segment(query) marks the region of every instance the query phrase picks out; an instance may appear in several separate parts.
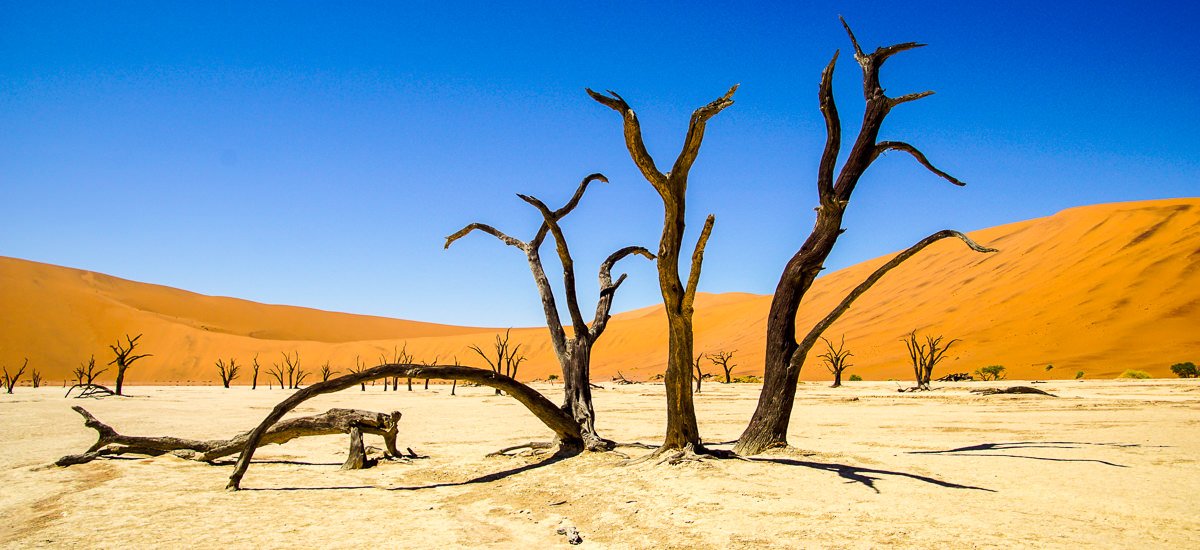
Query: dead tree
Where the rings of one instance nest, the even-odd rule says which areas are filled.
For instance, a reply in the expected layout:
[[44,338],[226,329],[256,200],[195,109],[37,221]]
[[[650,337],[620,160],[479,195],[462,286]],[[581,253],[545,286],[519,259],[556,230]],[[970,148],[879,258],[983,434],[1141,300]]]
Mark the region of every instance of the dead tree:
[[31,372],[31,379],[32,387],[36,389],[42,385],[43,379],[42,375],[39,370],[33,369]]
[[723,369],[726,384],[732,383],[731,371],[738,365],[730,363],[734,354],[738,350],[726,351],[716,351],[718,352],[708,354],[708,358],[714,365],[719,366]]
[[1057,395],[1049,393],[1039,389],[1027,386],[1015,386],[1003,389],[995,388],[983,388],[970,390],[970,393],[974,393],[984,395],[1011,394],[1027,394],[1044,395],[1052,397],[1058,397]]
[[607,95],[587,90],[592,98],[622,115],[625,144],[636,166],[661,197],[664,209],[664,223],[657,256],[658,278],[669,328],[667,365],[664,381],[667,400],[667,427],[663,444],[655,455],[672,450],[695,452],[703,450],[692,398],[691,379],[693,352],[693,304],[700,276],[704,250],[715,220],[712,214],[708,216],[693,251],[686,287],[681,279],[679,267],[685,227],[686,193],[689,173],[698,155],[708,120],[733,103],[732,97],[737,88],[735,84],[725,95],[694,111],[690,120],[683,147],[670,170],[665,174],[659,170],[645,146],[639,121],[634,111],[622,97],[610,90]]
[[870,54],[863,52],[849,27],[842,20],[862,71],[865,111],[860,130],[840,170],[836,167],[842,141],[840,120],[834,99],[832,85],[837,51],[822,73],[818,94],[820,107],[825,122],[827,138],[819,163],[816,184],[819,200],[815,224],[807,239],[786,265],[778,283],[768,315],[764,367],[764,382],[755,412],[734,448],[735,452],[744,455],[757,454],[769,448],[787,446],[786,435],[794,402],[799,374],[808,353],[826,328],[846,311],[857,297],[867,290],[887,272],[933,242],[948,237],[957,237],[977,252],[994,252],[975,243],[959,232],[946,230],[931,235],[895,257],[858,286],[801,340],[797,341],[796,318],[801,301],[822,269],[828,255],[843,232],[842,221],[852,194],[863,173],[885,152],[896,151],[907,153],[928,170],[955,185],[965,184],[932,165],[921,151],[908,143],[897,141],[878,141],[878,134],[885,119],[893,107],[931,95],[931,91],[909,94],[894,98],[887,96],[880,82],[880,70],[885,61],[895,54],[922,46],[915,42],[878,48]]
[[236,363],[235,359],[232,357],[227,365],[223,360],[219,359],[216,362],[216,366],[222,383],[225,388],[229,388],[231,381],[238,377],[240,368]]
[[340,372],[332,369],[329,361],[326,361],[321,367],[320,371],[321,377],[323,382],[328,381],[330,377]]
[[260,369],[260,365],[257,360],[258,354],[255,354],[252,365],[253,374],[252,383],[252,390],[255,390],[257,387],[257,381]]
[[[612,269],[617,262],[629,255],[640,255],[652,260],[654,256],[645,248],[633,246],[623,248],[611,254],[601,264],[599,270],[600,293],[591,326],[585,322],[578,303],[573,260],[559,222],[577,206],[590,183],[594,181],[608,182],[607,178],[601,174],[592,174],[584,178],[573,195],[563,207],[552,211],[540,200],[530,196],[518,195],[521,199],[533,206],[542,214],[543,221],[533,238],[526,242],[511,237],[488,225],[474,222],[448,237],[445,246],[449,247],[453,242],[475,230],[490,234],[506,244],[524,252],[540,297],[553,348],[562,370],[564,398],[562,409],[576,419],[582,430],[586,448],[590,450],[611,449],[611,443],[598,435],[595,426],[595,415],[592,401],[590,377],[591,351],[606,328],[613,299],[617,290],[626,278],[624,273],[614,282],[611,275]],[[540,248],[547,235],[553,235],[559,260],[563,270],[564,295],[571,321],[572,335],[568,338],[557,307],[554,292],[546,275],[540,255]],[[518,366],[519,362],[513,365],[513,377]]]
[[[394,346],[391,358],[381,352],[379,358],[379,364],[406,364],[414,362],[414,355],[407,353],[407,345],[406,341],[399,350]],[[394,377],[390,379],[391,390],[398,391],[399,377]],[[384,379],[383,390],[387,391],[389,387],[389,379]],[[408,381],[408,390],[411,391],[411,378]]]
[[[226,440],[197,440],[173,437],[126,436],[100,421],[82,407],[76,406],[71,408],[84,417],[85,425],[97,431],[99,439],[83,454],[62,456],[55,464],[62,467],[85,463],[104,457],[131,454],[153,456],[168,454],[191,460],[209,462],[239,453],[245,449],[250,433],[243,433]],[[345,433],[351,434],[351,446],[344,469],[357,469],[366,466],[361,433],[380,435],[384,440],[389,457],[402,457],[396,446],[397,425],[402,413],[396,411],[389,414],[349,409],[331,409],[323,414],[291,419],[274,425],[255,443],[256,447],[272,444],[282,444],[298,437],[317,436]]]
[[117,372],[115,384],[115,391],[116,395],[122,395],[123,387],[123,383],[126,371],[131,367],[134,362],[143,358],[153,356],[150,354],[134,355],[133,352],[138,344],[138,340],[142,337],[142,333],[135,337],[131,338],[126,334],[126,339],[127,343],[123,345],[118,339],[117,344],[109,346],[115,356],[113,360],[107,364],[117,366]]
[[92,355],[86,363],[81,363],[80,366],[73,370],[73,374],[76,378],[76,385],[94,385],[96,379],[99,375],[108,370],[107,368],[96,370],[95,358]]
[[844,334],[838,346],[835,348],[831,341],[824,337],[820,338],[825,342],[827,348],[825,353],[819,355],[828,371],[835,376],[831,387],[840,387],[841,383],[842,373],[852,365],[848,362],[848,358],[854,354],[845,349]]
[[707,378],[711,378],[711,374],[707,374],[702,371],[702,361],[706,356],[706,354],[702,353],[695,357],[692,365],[694,370],[693,377],[695,384],[694,393],[701,393],[702,381]]
[[930,390],[930,382],[933,370],[953,344],[960,341],[957,339],[951,340],[942,345],[943,336],[932,337],[928,335],[924,336],[925,342],[921,343],[914,330],[903,341],[909,354],[913,366],[916,386],[907,391],[925,391]]
[[287,384],[284,384],[288,374],[286,368],[278,363],[273,363],[271,368],[268,369],[268,374],[277,381],[281,389],[287,389]]
[[[284,365],[275,365],[280,373],[286,375],[286,389],[298,389],[308,375],[308,373],[302,368],[298,350],[293,357],[287,353],[282,353]],[[279,380],[283,385],[284,376],[279,376]]]
[[[503,339],[499,334],[495,334],[495,340],[493,347],[496,357],[492,358],[477,345],[472,345],[468,348],[476,352],[488,365],[493,372],[514,378],[513,370],[514,364],[518,365],[526,359],[520,352],[521,344],[512,347],[509,341],[511,328],[504,333]],[[494,394],[501,395],[501,390],[497,387]]]
[[[355,360],[355,366],[348,369],[350,374],[357,374],[362,372],[366,369],[365,363],[363,363],[358,355],[356,355]],[[365,392],[365,382],[360,383],[360,390]]]
[[2,381],[8,394],[12,394],[14,388],[22,374],[24,373],[28,364],[28,360],[26,357],[20,369],[14,374],[10,374],[7,367],[3,367],[3,377]]
[[389,376],[427,378],[443,380],[462,380],[490,386],[502,390],[518,401],[554,432],[560,448],[559,453],[577,452],[584,447],[579,425],[572,417],[560,409],[535,390],[513,379],[489,370],[468,367],[443,365],[431,366],[412,364],[388,364],[374,367],[365,371],[336,378],[299,390],[275,406],[263,421],[249,433],[244,444],[245,450],[241,453],[227,486],[227,490],[237,490],[256,449],[268,431],[286,414],[305,401],[323,394],[339,391],[370,380],[381,379]]

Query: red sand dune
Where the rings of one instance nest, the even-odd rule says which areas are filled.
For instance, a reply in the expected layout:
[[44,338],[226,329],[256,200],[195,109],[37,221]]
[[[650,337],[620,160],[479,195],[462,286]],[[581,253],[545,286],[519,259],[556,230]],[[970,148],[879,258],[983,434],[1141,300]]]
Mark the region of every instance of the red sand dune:
[[[997,364],[1006,366],[1010,378],[1065,378],[1083,370],[1089,378],[1110,377],[1132,368],[1168,377],[1171,363],[1200,360],[1200,198],[1099,205],[1069,209],[1055,215],[974,232],[973,239],[1002,250],[989,256],[970,252],[960,242],[941,241],[891,272],[826,333],[834,340],[844,334],[854,365],[849,371],[870,379],[906,379],[912,374],[901,338],[912,330],[960,339],[934,376]],[[96,273],[0,257],[0,366],[19,366],[24,356],[53,384],[61,384],[73,368],[93,353],[101,365],[112,358],[107,346],[125,334],[145,333],[139,351],[155,355],[136,364],[127,375],[130,383],[212,383],[216,378],[214,360],[233,357],[247,366],[256,353],[264,372],[284,352],[299,351],[304,368],[314,373],[326,360],[343,373],[359,357],[370,366],[402,344],[420,360],[459,358],[466,364],[482,366],[466,346],[490,344],[496,329],[460,327],[263,304],[129,281]],[[760,373],[768,296],[734,293],[696,298],[696,352],[736,349],[737,374]],[[630,378],[648,378],[664,369],[666,336],[661,306],[616,314],[594,352],[594,379],[605,379],[619,370]],[[800,327],[809,327],[886,258],[885,256],[819,278],[801,308]],[[513,340],[523,342],[529,361],[521,367],[521,379],[543,378],[557,369],[544,328],[513,329]],[[811,357],[801,374],[804,380],[828,380],[829,374]],[[248,365],[237,383],[249,383]]]

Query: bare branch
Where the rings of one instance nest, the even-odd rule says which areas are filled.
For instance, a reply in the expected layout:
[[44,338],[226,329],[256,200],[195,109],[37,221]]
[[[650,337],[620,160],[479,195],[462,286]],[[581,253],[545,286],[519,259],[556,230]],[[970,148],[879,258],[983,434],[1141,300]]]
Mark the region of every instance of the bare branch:
[[909,153],[923,166],[936,175],[944,179],[957,186],[965,186],[965,183],[932,165],[924,154],[916,148],[908,143],[896,141],[884,141],[878,143],[869,162],[874,162],[880,155],[890,150],[897,150]]
[[820,160],[817,184],[819,196],[823,204],[833,200],[833,187],[834,173],[841,142],[841,126],[832,88],[832,79],[838,57],[840,51],[835,51],[833,57],[822,72],[819,93],[819,102],[826,126],[827,140]]
[[904,103],[914,101],[933,95],[935,92],[931,90],[908,94],[895,98],[890,98],[890,103],[892,107]]
[[711,214],[707,217],[693,253],[688,279],[682,303],[684,311],[691,311],[697,289],[703,258],[704,250],[711,233],[715,220],[715,216]]
[[982,253],[991,253],[999,250],[980,245],[962,233],[954,230],[943,230],[928,236],[899,254],[878,268],[860,284],[856,287],[824,318],[814,326],[801,342],[791,358],[792,365],[796,365],[798,361],[802,361],[822,333],[848,310],[856,299],[868,290],[888,272],[933,243],[946,238],[958,238],[974,251]]
[[643,247],[635,246],[629,246],[612,253],[601,265],[599,272],[600,294],[593,322],[589,332],[593,341],[599,337],[605,329],[608,320],[613,298],[617,289],[627,276],[623,273],[614,284],[611,278],[611,271],[616,262],[632,254],[640,255],[653,261],[656,256]]
[[848,35],[855,52],[855,57],[861,64],[866,57],[856,38],[845,19],[839,15],[839,19]]
[[593,181],[598,181],[606,183],[610,181],[601,173],[594,173],[587,176],[582,180],[575,193],[565,205],[554,212],[553,216],[556,221],[561,219],[570,212],[577,206],[588,186]]
[[724,109],[734,103],[732,97],[740,85],[735,84],[721,97],[695,110],[691,118],[682,150],[667,177],[674,179],[686,177],[698,154],[706,126],[707,121]]
[[635,164],[646,178],[661,194],[665,192],[667,178],[662,172],[658,170],[653,159],[646,149],[642,135],[640,124],[634,111],[616,92],[609,90],[607,96],[596,92],[588,88],[587,93],[596,101],[620,113],[623,118],[624,135],[627,147]]
[[[533,206],[541,213],[544,219],[544,224],[548,227],[555,240],[557,250],[563,270],[563,282],[569,314],[576,334],[581,334],[587,331],[586,324],[583,319],[578,305],[573,260],[570,254],[566,240],[558,223],[558,217],[541,201],[535,197],[518,194],[521,199]],[[588,180],[584,181],[576,195],[580,195]]]
[[452,243],[468,234],[475,229],[492,235],[508,245],[524,250],[527,246],[524,242],[509,236],[489,225],[478,223],[472,223],[455,233],[447,237],[445,242],[444,249],[448,249]]

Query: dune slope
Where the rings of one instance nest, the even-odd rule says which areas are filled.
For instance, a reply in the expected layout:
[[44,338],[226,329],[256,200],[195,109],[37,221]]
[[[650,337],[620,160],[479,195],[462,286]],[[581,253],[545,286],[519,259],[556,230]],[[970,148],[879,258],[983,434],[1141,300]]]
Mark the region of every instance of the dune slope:
[[[891,272],[826,333],[834,339],[844,336],[853,354],[851,371],[869,379],[906,379],[912,374],[901,338],[911,330],[960,339],[936,374],[971,371],[992,364],[1005,365],[1011,378],[1073,378],[1079,370],[1089,377],[1111,377],[1131,367],[1168,377],[1170,364],[1200,357],[1200,199],[1172,199],[1073,208],[1048,217],[973,232],[973,239],[1001,250],[988,256],[970,252],[958,242],[942,241]],[[272,305],[208,296],[78,270],[0,257],[0,365],[19,365],[23,356],[55,384],[91,353],[106,364],[109,344],[125,333],[144,333],[144,351],[155,354],[129,371],[130,382],[209,383],[216,378],[213,361],[222,356],[248,364],[257,353],[263,369],[259,382],[266,385],[265,370],[285,352],[299,351],[305,368],[315,372],[326,360],[343,372],[358,360],[371,365],[403,344],[421,360],[457,358],[473,365],[469,344],[488,345],[496,329],[458,327]],[[737,374],[760,373],[766,314],[772,297],[737,293],[697,297],[696,351],[736,350]],[[616,314],[595,351],[594,378],[606,378],[619,371],[631,378],[649,378],[664,368],[666,335],[661,306]],[[809,327],[888,257],[882,257],[819,278],[802,305],[799,327]],[[543,378],[557,369],[544,328],[513,329],[513,339],[524,343],[528,358],[519,378]],[[830,378],[811,356],[801,376],[810,381]],[[250,369],[246,368],[240,383],[249,383]]]

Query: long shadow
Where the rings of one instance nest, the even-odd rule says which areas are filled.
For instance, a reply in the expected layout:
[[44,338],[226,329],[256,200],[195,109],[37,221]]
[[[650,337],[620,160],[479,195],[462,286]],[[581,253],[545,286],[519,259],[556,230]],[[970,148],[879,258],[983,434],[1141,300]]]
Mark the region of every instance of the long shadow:
[[561,449],[542,461],[472,478],[464,481],[456,482],[438,483],[420,486],[398,487],[389,488],[388,490],[397,491],[411,491],[444,487],[451,487],[493,482],[521,473],[550,465],[578,455],[578,451]]
[[911,451],[906,454],[942,454],[954,456],[990,456],[1061,462],[1089,462],[1102,464],[1114,467],[1127,468],[1128,466],[1098,459],[1074,458],[1055,458],[1003,453],[983,452],[977,451],[999,451],[1033,449],[1079,449],[1087,445],[1123,448],[1143,447],[1139,444],[1101,443],[1085,442],[1050,441],[1039,442],[1018,442],[985,443],[951,449],[930,451]]
[[872,474],[903,477],[951,489],[965,489],[989,492],[997,492],[988,488],[959,484],[917,474],[902,472],[852,466],[845,464],[808,461],[784,458],[749,457],[744,459],[753,462],[766,462],[794,466],[798,466],[837,473],[840,477],[854,483],[859,483],[879,493],[879,489],[875,486],[875,482],[881,480],[881,477],[874,477],[867,474]]

